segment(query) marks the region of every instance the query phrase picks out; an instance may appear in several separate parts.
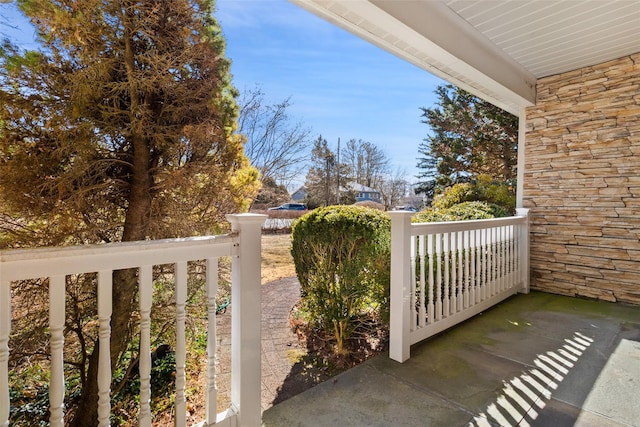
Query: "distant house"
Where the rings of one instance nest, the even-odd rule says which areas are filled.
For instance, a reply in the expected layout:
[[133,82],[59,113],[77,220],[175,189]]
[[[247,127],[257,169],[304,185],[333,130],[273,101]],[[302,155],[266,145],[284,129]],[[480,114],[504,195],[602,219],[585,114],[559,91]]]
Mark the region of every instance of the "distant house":
[[370,201],[380,203],[382,202],[381,193],[377,190],[363,185],[361,184],[353,183],[348,186],[355,194],[357,202]]
[[306,187],[302,186],[295,191],[291,194],[291,200],[295,202],[301,202],[305,199],[307,194],[307,190]]
[[[352,183],[347,186],[347,189],[341,187],[341,191],[351,190],[355,194],[356,202],[371,201],[382,203],[381,193],[377,190],[357,183]],[[302,186],[291,194],[291,200],[294,202],[301,202],[305,200],[308,192],[306,187]]]

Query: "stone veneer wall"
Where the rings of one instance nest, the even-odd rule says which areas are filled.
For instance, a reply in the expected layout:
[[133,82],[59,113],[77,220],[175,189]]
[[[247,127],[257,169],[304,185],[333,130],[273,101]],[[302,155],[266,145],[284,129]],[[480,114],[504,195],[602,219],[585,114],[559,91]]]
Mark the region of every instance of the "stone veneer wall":
[[541,79],[537,83],[537,105],[526,110],[527,117],[523,205],[531,210],[531,288],[556,293],[640,304],[640,53],[609,62]]

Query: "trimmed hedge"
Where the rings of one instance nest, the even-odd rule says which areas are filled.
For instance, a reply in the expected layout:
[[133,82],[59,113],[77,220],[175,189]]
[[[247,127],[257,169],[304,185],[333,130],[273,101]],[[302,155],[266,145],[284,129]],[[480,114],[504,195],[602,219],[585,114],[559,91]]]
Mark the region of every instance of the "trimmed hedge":
[[345,343],[353,331],[359,318],[372,313],[388,318],[390,269],[390,217],[385,213],[374,209],[355,206],[330,206],[317,209],[300,218],[293,227],[291,251],[302,292],[302,308],[308,315],[308,320],[324,330],[328,336],[334,337],[338,354],[346,354]]

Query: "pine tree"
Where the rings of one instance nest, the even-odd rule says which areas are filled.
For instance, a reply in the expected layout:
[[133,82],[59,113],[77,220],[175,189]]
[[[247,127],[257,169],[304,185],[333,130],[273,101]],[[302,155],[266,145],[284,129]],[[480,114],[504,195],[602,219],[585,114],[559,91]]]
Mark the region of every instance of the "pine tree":
[[[237,118],[236,93],[230,82],[230,61],[224,57],[224,39],[213,13],[214,1],[202,0],[60,0],[22,0],[17,3],[36,27],[42,49],[25,52],[5,41],[0,49],[0,187],[3,227],[8,236],[0,240],[4,246],[51,245],[141,240],[220,232],[225,213],[246,209],[258,190],[257,171],[251,167],[243,151],[242,139],[234,133]],[[134,309],[136,271],[114,272],[111,350],[113,368],[125,350],[134,326],[131,314]],[[93,342],[81,364],[82,392],[73,425],[86,426],[96,425],[98,346]]]
[[336,183],[335,179],[337,171],[337,162],[335,154],[330,149],[326,140],[321,135],[314,141],[311,153],[311,165],[307,174],[305,185],[307,189],[306,203],[311,208],[319,206],[327,206],[335,203],[336,199]]
[[436,92],[438,97],[437,108],[421,108],[423,121],[432,131],[419,146],[420,157],[417,166],[421,171],[418,177],[420,189],[424,192],[433,191],[434,186],[443,187],[484,174],[501,181],[510,181],[516,178],[518,126],[518,118],[495,106],[451,85],[437,87]]

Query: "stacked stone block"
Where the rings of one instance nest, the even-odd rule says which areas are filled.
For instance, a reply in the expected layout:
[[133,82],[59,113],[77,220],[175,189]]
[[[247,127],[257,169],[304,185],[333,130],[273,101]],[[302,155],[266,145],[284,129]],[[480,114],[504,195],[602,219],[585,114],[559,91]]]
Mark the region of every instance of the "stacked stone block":
[[531,208],[531,288],[561,294],[640,304],[640,53],[608,62],[538,80],[536,106],[527,109],[524,186],[524,207]]

